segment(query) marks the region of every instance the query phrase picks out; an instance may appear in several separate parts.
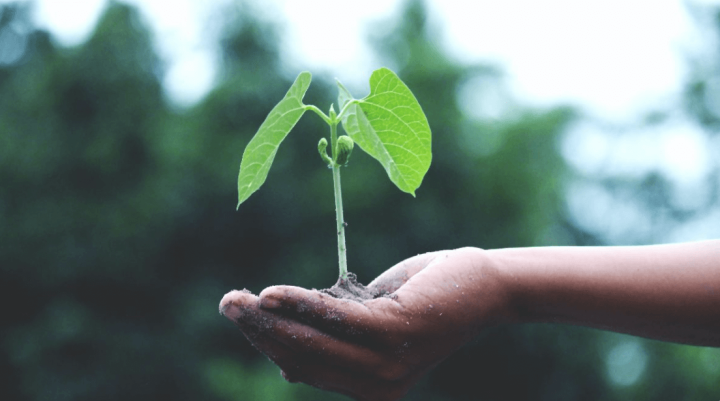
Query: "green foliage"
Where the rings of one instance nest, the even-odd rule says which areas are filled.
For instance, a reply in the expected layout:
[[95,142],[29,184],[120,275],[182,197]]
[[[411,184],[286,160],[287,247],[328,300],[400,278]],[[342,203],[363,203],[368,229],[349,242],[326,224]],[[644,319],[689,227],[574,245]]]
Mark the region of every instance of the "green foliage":
[[237,208],[243,202],[264,183],[280,144],[304,114],[305,110],[302,100],[311,82],[311,74],[303,71],[297,78],[285,96],[272,110],[244,151],[238,178],[238,201]]
[[370,80],[371,93],[365,98],[355,102],[345,87],[338,81],[340,108],[348,107],[342,118],[344,128],[350,137],[364,150],[382,164],[391,180],[398,188],[415,196],[415,191],[421,184],[431,162],[431,131],[426,117],[416,99],[409,89],[393,72],[386,68],[381,68],[372,73]]
[[[344,139],[342,154],[336,154],[336,164],[345,165],[354,141],[364,150],[382,164],[391,180],[402,190],[415,196],[415,191],[420,185],[431,164],[431,131],[426,117],[413,94],[395,73],[384,67],[373,72],[370,79],[371,93],[366,98],[359,100],[353,98],[344,86],[338,82],[341,113],[338,117],[331,108],[330,117],[323,114],[316,107],[303,105],[302,99],[310,84],[311,76],[308,72],[301,73],[286,95],[272,110],[244,151],[238,179],[238,206],[264,183],[279,146],[306,110],[314,110],[330,125],[337,125],[337,118],[342,120],[343,126],[350,138]],[[322,140],[317,147],[322,147]],[[333,149],[337,148],[333,141]]]
[[251,364],[244,364],[232,358],[224,358],[210,359],[204,365],[203,376],[210,393],[225,401],[268,400],[309,400],[313,399],[332,400],[346,400],[346,397],[326,393],[308,386],[298,387],[282,380],[275,366],[267,360]]
[[[372,93],[363,100],[353,99],[347,90],[338,82],[341,111],[339,116],[331,105],[328,117],[314,105],[303,105],[302,100],[312,79],[308,72],[301,73],[284,98],[272,110],[244,151],[238,178],[238,206],[264,183],[279,146],[306,110],[311,110],[319,115],[330,127],[332,159],[327,156],[326,149],[328,142],[324,137],[318,144],[319,154],[332,170],[334,190],[340,278],[347,278],[347,265],[341,183],[339,166],[346,166],[354,146],[353,137],[361,142],[361,147],[384,165],[390,179],[401,189],[414,195],[429,167],[431,159],[431,134],[427,120],[417,101],[405,84],[390,70],[382,68],[373,73],[370,80]],[[341,122],[350,136],[337,137],[337,126]]]

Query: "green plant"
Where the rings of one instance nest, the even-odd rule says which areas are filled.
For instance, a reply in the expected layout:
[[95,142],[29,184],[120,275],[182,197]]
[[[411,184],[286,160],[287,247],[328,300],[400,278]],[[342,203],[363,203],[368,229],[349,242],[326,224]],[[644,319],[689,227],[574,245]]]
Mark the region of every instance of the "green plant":
[[[339,90],[339,114],[332,104],[327,115],[315,106],[303,104],[302,100],[311,82],[311,74],[307,72],[300,73],[286,95],[271,111],[244,151],[238,178],[238,207],[263,184],[280,144],[306,111],[313,111],[330,126],[331,156],[327,154],[328,139],[322,138],[318,144],[320,156],[332,171],[334,186],[340,277],[347,280],[347,265],[345,241],[345,228],[342,204],[340,168],[346,165],[355,143],[363,150],[381,163],[393,183],[401,190],[414,195],[431,163],[431,131],[426,118],[419,104],[407,86],[390,69],[382,68],[373,72],[370,78],[371,93],[363,99],[355,99],[341,83],[337,82]],[[337,128],[340,121],[347,135],[338,137]]]

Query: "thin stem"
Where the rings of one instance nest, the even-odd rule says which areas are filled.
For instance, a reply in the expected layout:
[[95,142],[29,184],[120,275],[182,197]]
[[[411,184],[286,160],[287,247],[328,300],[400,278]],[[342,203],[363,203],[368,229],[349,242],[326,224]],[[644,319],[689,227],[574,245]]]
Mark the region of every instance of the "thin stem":
[[349,101],[348,101],[338,114],[337,118],[341,120],[345,113],[349,108],[352,104],[357,104],[359,101],[357,99],[353,99]]
[[333,120],[332,122],[330,117],[329,117],[318,108],[316,106],[312,105],[304,105],[304,108],[307,112],[307,110],[315,112],[315,113],[319,116],[328,124],[332,126]]
[[[342,167],[333,161],[332,165],[334,192],[336,211],[336,223],[338,242],[339,274],[342,279],[347,279],[347,260],[345,238],[345,224],[343,214],[340,167]],[[337,155],[337,126],[338,122],[335,118],[331,125],[331,141],[333,160],[335,160]]]

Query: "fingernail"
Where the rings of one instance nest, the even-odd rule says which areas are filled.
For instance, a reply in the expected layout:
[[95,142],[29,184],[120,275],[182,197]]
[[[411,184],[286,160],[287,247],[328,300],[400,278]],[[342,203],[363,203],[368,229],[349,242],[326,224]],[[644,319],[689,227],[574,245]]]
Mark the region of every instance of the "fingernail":
[[263,309],[277,309],[281,307],[281,303],[278,299],[268,296],[261,298],[260,303],[260,307]]
[[238,306],[232,303],[228,303],[221,308],[221,313],[226,317],[231,320],[235,321],[239,319],[241,316],[241,312]]

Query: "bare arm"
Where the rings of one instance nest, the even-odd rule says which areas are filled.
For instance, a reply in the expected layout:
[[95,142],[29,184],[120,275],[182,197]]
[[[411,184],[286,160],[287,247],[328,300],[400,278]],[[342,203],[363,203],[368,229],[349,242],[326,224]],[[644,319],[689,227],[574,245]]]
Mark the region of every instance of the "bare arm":
[[706,346],[720,346],[720,240],[679,244],[627,247],[560,247],[503,249],[487,251],[488,260],[502,273],[519,321],[558,322],[599,328],[667,341]]
[[693,243],[639,247],[564,247],[503,249],[487,251],[469,248],[418,255],[396,265],[375,279],[369,286],[386,290],[390,295],[361,303],[337,299],[313,290],[287,286],[268,287],[258,296],[239,291],[227,293],[220,303],[220,311],[238,326],[252,343],[280,366],[286,380],[303,382],[324,389],[343,393],[360,400],[396,400],[403,396],[413,384],[429,370],[485,328],[502,323],[555,322],[594,327],[668,341],[720,347],[720,240]]

